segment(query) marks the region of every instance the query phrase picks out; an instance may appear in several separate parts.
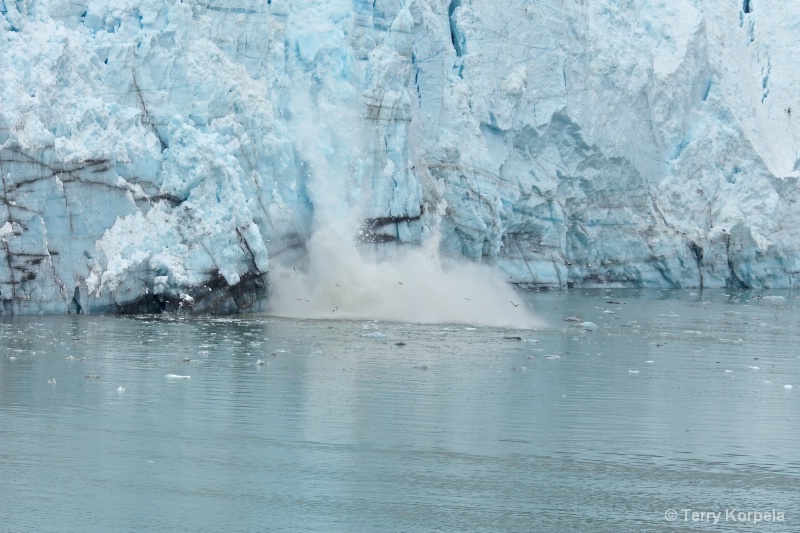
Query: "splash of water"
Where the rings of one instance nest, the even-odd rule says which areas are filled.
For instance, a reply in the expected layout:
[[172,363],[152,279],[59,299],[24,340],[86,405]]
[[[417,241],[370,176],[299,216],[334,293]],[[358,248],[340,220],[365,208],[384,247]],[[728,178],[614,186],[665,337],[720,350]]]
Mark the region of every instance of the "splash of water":
[[433,240],[421,248],[398,250],[391,260],[376,262],[364,258],[352,243],[342,239],[335,231],[317,231],[309,243],[309,267],[307,272],[278,267],[274,272],[274,292],[271,299],[272,313],[280,316],[315,319],[349,319],[423,323],[453,323],[525,329],[543,327],[544,323],[519,302],[518,296],[496,271],[486,266],[468,262],[441,264]]

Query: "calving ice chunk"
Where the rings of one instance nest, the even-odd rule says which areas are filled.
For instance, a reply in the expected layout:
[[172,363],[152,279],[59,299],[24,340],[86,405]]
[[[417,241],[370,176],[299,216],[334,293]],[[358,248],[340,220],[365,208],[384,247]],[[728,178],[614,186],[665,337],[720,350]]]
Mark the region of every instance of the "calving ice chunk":
[[[337,264],[320,254],[320,235],[346,248],[333,251],[396,267],[405,263],[398,249],[434,250],[432,261],[446,265],[464,260],[490,265],[508,283],[526,286],[795,287],[800,251],[794,228],[800,220],[797,198],[800,173],[800,123],[796,120],[800,49],[795,33],[800,15],[791,4],[733,3],[721,0],[623,4],[601,1],[588,4],[433,0],[217,2],[131,0],[74,4],[53,0],[0,3],[0,175],[2,179],[0,294],[8,312],[244,311],[262,309],[279,272],[299,272],[321,281],[325,264]],[[337,305],[325,292],[326,313]],[[353,239],[367,228],[370,239]]]

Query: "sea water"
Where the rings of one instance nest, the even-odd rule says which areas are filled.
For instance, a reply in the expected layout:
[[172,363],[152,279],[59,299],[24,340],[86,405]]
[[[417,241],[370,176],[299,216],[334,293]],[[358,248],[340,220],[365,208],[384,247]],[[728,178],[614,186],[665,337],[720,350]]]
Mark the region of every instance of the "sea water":
[[131,317],[68,316],[3,318],[0,329],[0,530],[9,532],[120,531],[582,531],[593,532],[721,530],[740,531],[800,531],[800,301],[794,293],[575,290],[518,294],[548,324],[542,330],[516,330],[452,324],[430,325],[368,321],[300,320],[259,315],[226,317],[143,316]]

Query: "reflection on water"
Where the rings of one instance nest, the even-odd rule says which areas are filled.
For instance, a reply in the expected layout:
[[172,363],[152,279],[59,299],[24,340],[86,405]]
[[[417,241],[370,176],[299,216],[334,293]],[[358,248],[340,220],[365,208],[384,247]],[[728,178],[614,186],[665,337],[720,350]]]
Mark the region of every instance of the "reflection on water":
[[799,299],[788,292],[755,298],[753,293],[620,291],[520,294],[551,326],[539,331],[368,322],[302,321],[263,316],[204,318],[154,317],[9,317],[0,322],[0,487],[4,527],[11,531],[430,531],[684,531],[711,526],[665,517],[667,509],[781,511],[784,523],[722,524],[722,529],[800,531],[800,416]]

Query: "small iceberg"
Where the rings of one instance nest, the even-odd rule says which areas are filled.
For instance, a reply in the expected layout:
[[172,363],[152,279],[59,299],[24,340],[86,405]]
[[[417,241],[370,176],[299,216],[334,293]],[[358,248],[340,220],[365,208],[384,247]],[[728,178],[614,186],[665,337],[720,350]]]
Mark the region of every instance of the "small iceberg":
[[387,338],[387,335],[377,331],[373,331],[375,332],[363,333],[359,335],[360,337],[373,338]]
[[585,322],[580,322],[579,326],[588,331],[594,331],[598,329],[598,325],[592,322],[587,321]]

